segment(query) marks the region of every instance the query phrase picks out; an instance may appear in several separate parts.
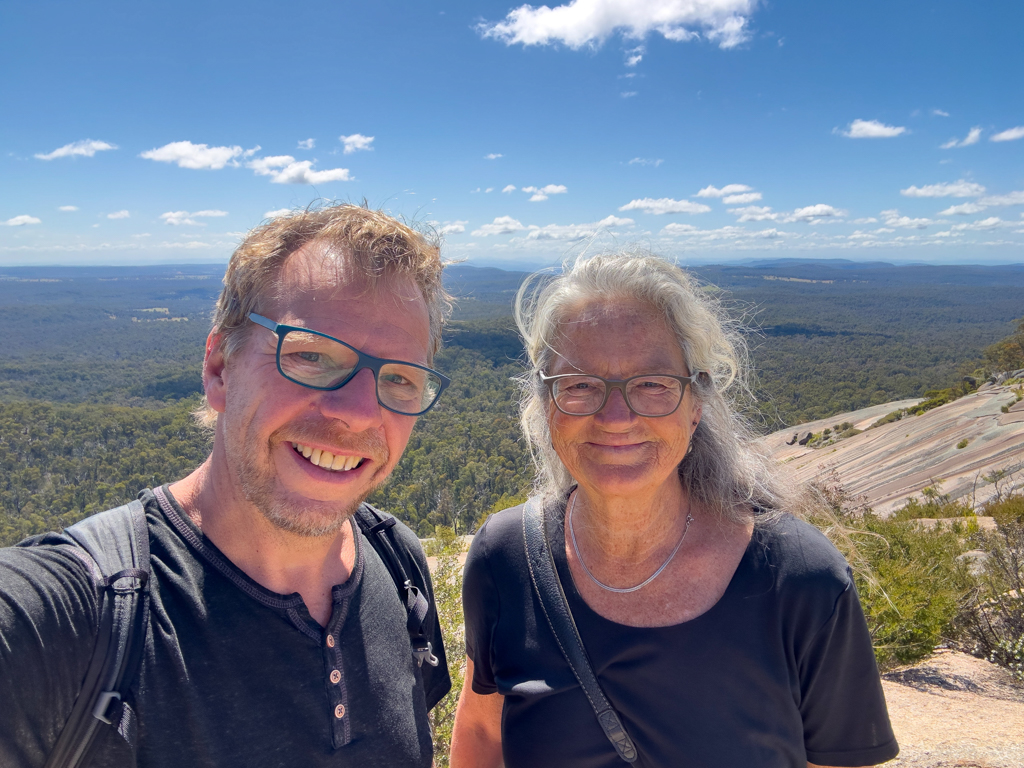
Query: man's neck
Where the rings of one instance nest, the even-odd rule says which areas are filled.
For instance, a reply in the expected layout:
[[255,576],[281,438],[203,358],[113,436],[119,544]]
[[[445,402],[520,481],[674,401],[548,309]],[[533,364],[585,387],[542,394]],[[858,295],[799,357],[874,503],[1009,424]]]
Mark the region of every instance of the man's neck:
[[307,537],[284,531],[276,527],[239,493],[236,484],[217,480],[225,475],[214,470],[215,457],[211,457],[187,477],[169,486],[172,494],[189,517],[229,560],[260,585],[279,594],[299,593],[312,617],[324,627],[329,621],[333,606],[332,588],[348,579],[355,565],[355,532],[351,521],[346,521],[333,536]]

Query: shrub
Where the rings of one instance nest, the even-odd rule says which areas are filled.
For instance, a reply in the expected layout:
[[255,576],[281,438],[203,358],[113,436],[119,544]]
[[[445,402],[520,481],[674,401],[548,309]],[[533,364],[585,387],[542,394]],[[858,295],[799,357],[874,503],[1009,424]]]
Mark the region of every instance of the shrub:
[[957,443],[956,447],[957,449],[961,449],[965,448],[969,444],[969,440],[966,438],[964,438]]

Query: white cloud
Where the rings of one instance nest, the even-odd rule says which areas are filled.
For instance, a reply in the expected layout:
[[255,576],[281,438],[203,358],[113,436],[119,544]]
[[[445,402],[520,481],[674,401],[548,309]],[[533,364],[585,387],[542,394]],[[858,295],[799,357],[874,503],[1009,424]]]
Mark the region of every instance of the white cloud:
[[441,235],[458,234],[465,232],[465,226],[469,221],[460,220],[459,221],[449,222],[438,228],[437,232]]
[[709,206],[691,201],[666,198],[654,199],[648,198],[634,200],[620,207],[619,211],[636,210],[641,210],[647,213],[658,215],[666,214],[685,213],[694,214],[707,212],[711,210]]
[[372,151],[374,138],[373,136],[367,136],[357,133],[347,136],[343,135],[339,136],[339,140],[343,143],[344,147],[343,154],[351,154],[358,151]]
[[978,213],[984,210],[987,206],[974,203],[966,203],[958,205],[954,205],[940,212],[939,216],[962,215],[969,215]]
[[495,218],[491,224],[486,224],[478,229],[473,231],[472,235],[476,237],[483,237],[494,235],[509,234],[525,230],[526,228],[521,222],[509,216],[503,216]]
[[963,140],[951,139],[947,142],[941,145],[941,149],[948,149],[973,145],[979,142],[982,131],[982,127],[972,127],[968,134]]
[[984,195],[985,187],[979,184],[961,179],[956,182],[927,185],[921,187],[913,186],[900,190],[901,195],[909,197],[925,197],[929,198],[948,197],[974,197]]
[[71,205],[67,205],[63,206],[59,206],[58,210],[64,212],[74,212],[79,210],[77,206]]
[[978,200],[978,203],[990,207],[1016,205],[1024,205],[1024,191],[1014,191],[1003,195],[987,196]]
[[699,197],[709,197],[720,198],[729,195],[734,195],[740,193],[744,193],[752,191],[751,187],[741,184],[730,184],[720,189],[710,185],[700,190],[695,195]]
[[184,211],[168,212],[160,215],[160,219],[164,220],[166,224],[177,226],[181,225],[204,226],[202,222],[195,221],[196,218],[223,217],[229,214],[225,211],[217,210],[203,210],[191,213]]
[[127,210],[121,210],[119,211],[110,213],[106,215],[106,218],[113,220],[127,219],[130,218],[130,212]]
[[485,159],[492,160],[498,159],[503,157],[503,153],[491,153],[486,155],[485,154]]
[[645,52],[645,46],[641,45],[626,51],[626,57],[625,66],[630,67],[635,67],[642,59]]
[[637,157],[635,157],[628,162],[629,165],[637,165],[658,167],[663,163],[663,159],[648,159]]
[[634,224],[633,219],[616,217],[612,215],[598,222],[587,224],[581,224],[559,225],[553,224],[542,227],[532,226],[528,227],[529,231],[526,240],[571,241],[577,241],[592,237],[600,231],[610,227],[629,226]]
[[15,227],[19,226],[39,224],[41,223],[41,219],[28,215],[19,215],[0,223],[5,226]]
[[335,181],[347,181],[352,179],[349,169],[341,168],[319,171],[312,170],[313,161],[296,161],[294,157],[287,155],[258,158],[251,161],[247,164],[257,175],[270,176],[272,183],[311,184],[325,183]]
[[761,200],[762,198],[762,194],[758,192],[751,192],[747,193],[725,196],[722,203],[729,205],[743,205]]
[[684,41],[703,36],[725,49],[735,47],[749,39],[747,25],[757,0],[647,0],[641,3],[634,0],[572,0],[567,4],[554,7],[523,5],[509,12],[502,22],[478,24],[477,30],[485,37],[497,39],[507,44],[542,45],[562,43],[575,50],[585,47],[598,47],[615,32],[620,32],[628,39],[641,40],[653,31],[672,41]]
[[934,116],[949,117],[950,115],[949,113],[944,111],[940,109],[932,109],[930,113]]
[[906,133],[907,129],[901,126],[893,126],[882,123],[876,120],[868,120],[856,119],[849,124],[847,131],[840,131],[836,130],[844,136],[857,139],[862,138],[885,138],[898,136]]
[[286,208],[282,208],[265,212],[262,216],[266,219],[270,219],[277,218],[281,216],[285,216],[292,213],[292,209]]
[[912,218],[900,215],[897,209],[881,211],[880,215],[886,226],[890,228],[896,228],[923,229],[936,222],[930,219],[924,218]]
[[670,223],[661,230],[660,234],[672,236],[685,235],[702,231],[697,226],[686,224]]
[[778,220],[782,214],[772,212],[771,207],[748,206],[729,210],[729,212],[738,215],[738,222],[773,220]]
[[874,217],[867,217],[863,218],[854,219],[852,223],[857,224],[877,223],[878,220]]
[[621,92],[620,95],[623,98],[630,98],[636,96],[638,92],[636,91],[628,91],[624,92]]
[[518,188],[514,185],[510,184],[508,185],[507,185],[502,189],[502,193],[510,193],[514,191]]
[[37,159],[46,160],[51,160],[64,157],[78,156],[93,157],[97,151],[103,151],[114,150],[118,148],[116,145],[106,142],[87,139],[67,144],[46,154],[39,153],[34,155]]
[[845,216],[846,212],[826,204],[817,204],[795,209],[792,213],[784,215],[781,220],[785,222],[793,222],[798,221],[814,223],[823,219],[840,218]]
[[550,195],[557,194],[563,194],[567,193],[567,187],[563,185],[558,185],[550,184],[540,188],[532,186],[524,187],[521,190],[526,193],[531,193],[530,202],[537,202],[547,200]]
[[305,140],[300,140],[297,147],[298,149],[311,150],[315,148],[315,138],[310,138]]
[[1016,140],[1024,138],[1024,126],[1018,126],[993,135],[989,140],[995,142],[1002,142]]
[[230,164],[233,168],[238,166],[237,158],[250,156],[260,149],[259,145],[251,150],[244,150],[239,146],[219,146],[211,147],[205,144],[194,144],[189,141],[178,141],[141,153],[140,157],[160,162],[174,163],[182,168],[216,170],[221,169]]
[[956,231],[971,231],[988,230],[999,226],[1006,223],[998,217],[988,217],[990,218],[970,223],[952,225],[951,230]]
[[494,190],[494,187],[489,187],[484,190],[484,192],[485,194],[490,193]]

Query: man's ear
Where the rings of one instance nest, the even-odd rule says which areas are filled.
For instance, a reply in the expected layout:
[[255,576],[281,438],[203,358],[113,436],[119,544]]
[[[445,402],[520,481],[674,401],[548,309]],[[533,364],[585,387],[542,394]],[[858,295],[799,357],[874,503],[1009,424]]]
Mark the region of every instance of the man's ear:
[[223,347],[223,335],[211,331],[207,339],[203,367],[203,384],[208,404],[216,412],[223,413],[225,409],[227,388],[226,371],[226,364]]

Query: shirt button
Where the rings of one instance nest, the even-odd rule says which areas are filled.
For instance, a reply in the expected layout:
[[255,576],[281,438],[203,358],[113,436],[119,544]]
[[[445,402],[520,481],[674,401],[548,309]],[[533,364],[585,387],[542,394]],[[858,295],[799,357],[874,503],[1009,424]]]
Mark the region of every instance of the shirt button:
[[335,646],[335,640],[333,636],[329,634],[326,639],[326,643],[329,648],[334,648]]
[[342,704],[338,704],[334,710],[334,714],[337,719],[342,719],[345,714],[345,706]]
[[330,679],[331,683],[336,684],[340,682],[341,678],[341,674],[339,670],[336,669],[331,671],[330,675]]

